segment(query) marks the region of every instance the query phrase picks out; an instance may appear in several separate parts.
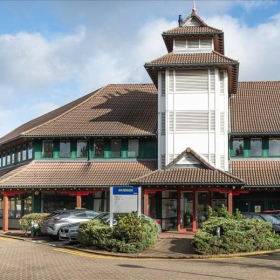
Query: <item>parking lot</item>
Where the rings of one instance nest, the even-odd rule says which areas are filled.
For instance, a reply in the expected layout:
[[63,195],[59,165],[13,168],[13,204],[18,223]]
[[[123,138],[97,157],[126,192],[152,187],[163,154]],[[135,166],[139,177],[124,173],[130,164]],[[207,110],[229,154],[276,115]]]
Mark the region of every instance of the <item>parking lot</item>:
[[92,279],[172,279],[176,278],[191,279],[278,279],[280,268],[280,254],[247,258],[223,259],[201,260],[171,260],[131,259],[108,257],[86,253],[64,248],[58,248],[49,243],[49,246],[32,242],[16,240],[0,237],[0,263],[1,261],[0,271],[1,279],[5,280],[22,279],[50,279],[54,280],[65,279],[73,280]]

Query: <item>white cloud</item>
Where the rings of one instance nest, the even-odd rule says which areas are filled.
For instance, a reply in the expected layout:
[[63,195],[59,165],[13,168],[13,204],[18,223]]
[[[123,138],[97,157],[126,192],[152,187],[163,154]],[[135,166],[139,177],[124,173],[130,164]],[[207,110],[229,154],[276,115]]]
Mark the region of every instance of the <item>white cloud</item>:
[[[48,38],[39,33],[33,33],[21,32],[13,35],[9,34],[0,35],[0,94],[2,107],[0,111],[1,122],[0,127],[0,135],[7,133],[21,123],[45,113],[69,101],[69,97],[74,98],[85,94],[109,83],[146,82],[151,82],[143,66],[145,62],[149,61],[167,53],[166,48],[161,36],[162,31],[177,26],[177,22],[164,19],[158,19],[146,23],[142,27],[126,37],[112,39],[109,33],[104,34],[104,38],[100,40],[91,33],[89,29],[82,27],[72,34],[64,35],[58,35]],[[278,14],[261,24],[251,27],[239,20],[229,16],[214,16],[204,20],[210,25],[225,30],[225,45],[226,55],[240,60],[240,80],[279,80],[280,34],[280,15]],[[29,108],[27,114],[25,108]]]
[[229,16],[217,17],[213,17],[206,20],[212,26],[223,29],[225,34],[225,47],[226,55],[235,59],[238,59],[240,63],[240,72],[239,80],[280,80],[279,72],[280,64],[279,56],[280,58],[280,14],[279,14],[267,20],[267,22],[251,27],[239,20]]

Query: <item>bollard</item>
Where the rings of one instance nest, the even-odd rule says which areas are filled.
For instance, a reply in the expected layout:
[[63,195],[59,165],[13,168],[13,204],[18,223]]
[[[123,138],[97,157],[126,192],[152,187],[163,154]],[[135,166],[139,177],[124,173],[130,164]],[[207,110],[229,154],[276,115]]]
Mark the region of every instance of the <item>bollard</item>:
[[220,229],[219,225],[216,229],[216,236],[219,237],[220,237]]

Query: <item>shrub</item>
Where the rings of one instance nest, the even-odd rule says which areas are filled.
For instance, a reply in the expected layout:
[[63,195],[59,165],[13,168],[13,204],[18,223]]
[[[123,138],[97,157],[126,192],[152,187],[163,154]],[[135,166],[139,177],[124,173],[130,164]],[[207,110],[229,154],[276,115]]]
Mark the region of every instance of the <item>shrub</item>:
[[41,233],[41,226],[44,218],[48,216],[50,214],[46,213],[31,213],[33,214],[24,215],[19,221],[19,225],[20,229],[24,232],[25,235],[27,235],[27,232],[30,231],[31,227],[32,219],[34,223],[34,227],[35,231],[34,234],[37,235]]
[[[241,213],[238,211],[233,215],[229,215],[223,210],[223,217],[211,216],[208,221],[204,222],[201,229],[196,234],[192,243],[193,246],[199,254],[224,254],[244,252],[249,252],[261,250],[270,250],[278,248],[280,244],[279,241],[279,235],[272,231],[272,225],[264,221],[255,219],[244,219]],[[217,227],[220,227],[220,238],[216,234]]]
[[82,247],[88,247],[115,252],[136,253],[141,251],[151,246],[156,242],[158,234],[157,224],[156,223],[144,218],[138,217],[136,213],[132,213],[120,217],[118,223],[115,227],[111,228],[106,224],[98,220],[94,220],[81,224],[78,233],[78,241]]

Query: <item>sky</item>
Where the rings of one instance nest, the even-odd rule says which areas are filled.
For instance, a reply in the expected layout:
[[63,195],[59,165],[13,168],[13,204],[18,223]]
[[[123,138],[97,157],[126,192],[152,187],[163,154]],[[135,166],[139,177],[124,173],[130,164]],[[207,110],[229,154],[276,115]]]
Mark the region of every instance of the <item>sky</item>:
[[[168,53],[161,36],[162,32],[178,25],[178,15],[181,14],[185,19],[191,12],[193,1],[4,1],[0,1],[0,137],[26,122],[110,83],[152,83],[143,65],[147,62]],[[280,80],[280,1],[196,1],[197,13],[208,25],[225,30],[225,55],[240,61],[239,81],[251,81]]]

